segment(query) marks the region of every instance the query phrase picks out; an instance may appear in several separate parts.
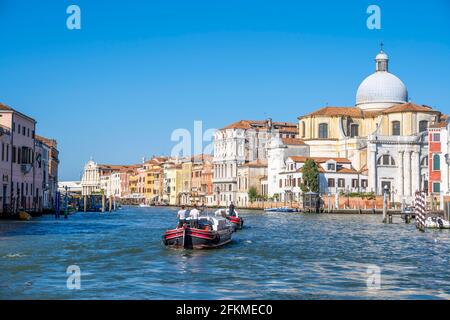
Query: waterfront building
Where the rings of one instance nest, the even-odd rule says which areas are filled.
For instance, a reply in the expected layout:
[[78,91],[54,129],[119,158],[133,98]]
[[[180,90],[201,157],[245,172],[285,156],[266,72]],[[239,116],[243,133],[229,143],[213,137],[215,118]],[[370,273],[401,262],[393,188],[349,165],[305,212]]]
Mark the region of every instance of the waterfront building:
[[376,65],[375,72],[362,82],[357,91],[355,106],[345,107],[334,107],[328,106],[303,116],[299,117],[299,137],[310,146],[310,156],[315,157],[332,157],[349,159],[356,170],[368,175],[368,190],[381,196],[386,188],[396,202],[412,202],[415,191],[425,189],[428,173],[428,168],[422,165],[428,156],[428,140],[427,130],[429,124],[441,122],[442,116],[439,111],[425,105],[419,105],[409,102],[407,89],[403,82],[389,71],[389,58],[382,50],[375,58]]
[[0,125],[0,141],[2,149],[1,159],[0,164],[0,172],[2,184],[2,191],[0,199],[0,211],[2,214],[7,212],[11,204],[10,184],[11,178],[11,165],[10,158],[11,136],[11,132],[9,128],[2,125]]
[[212,162],[213,158],[212,155],[200,154],[201,155],[196,155],[191,158],[192,164],[192,171],[191,188],[190,201],[199,205],[204,205],[208,204],[208,199],[212,194]]
[[309,146],[304,141],[300,139],[287,138],[273,137],[270,141],[268,147],[268,162],[267,179],[263,182],[267,182],[267,194],[269,198],[273,198],[277,194],[281,193],[278,183],[280,173],[285,171],[286,163],[287,158],[291,156],[309,156],[310,154]]
[[238,167],[237,172],[237,196],[236,205],[242,207],[248,207],[252,199],[249,198],[249,190],[254,187],[258,196],[264,196],[263,187],[262,189],[261,179],[267,177],[267,160],[258,160],[250,162],[246,163]]
[[319,193],[324,194],[333,194],[363,192],[367,192],[368,182],[368,176],[361,173],[354,169],[350,160],[343,158],[318,157],[291,156],[287,158],[284,170],[277,175],[277,188],[274,193],[279,200],[287,202],[294,201],[300,201],[303,193],[301,188],[302,184],[302,169],[307,159],[311,159],[317,164],[319,175]]
[[164,189],[164,170],[163,168],[164,164],[167,160],[167,158],[161,157],[154,157],[150,160],[146,161],[143,165],[143,169],[145,173],[145,177],[143,177],[145,182],[144,196],[147,202],[157,204],[162,203],[163,199]]
[[439,123],[431,123],[428,130],[428,142],[429,146],[428,150],[429,152],[428,156],[421,165],[428,168],[428,180],[426,184],[427,189],[425,191],[432,195],[434,197],[438,198],[441,204],[441,209],[444,209],[444,201],[448,202],[450,199],[450,172],[449,168],[450,162],[449,156],[450,152],[450,144],[449,146],[450,138],[448,117]]
[[[56,193],[57,186],[53,185],[50,193],[48,192],[49,169],[52,165],[51,178],[57,183],[58,165],[58,153],[56,141],[39,137],[36,136],[36,121],[32,118],[10,107],[0,103],[0,140],[2,151],[0,166],[0,171],[2,182],[2,190],[0,194],[0,212],[3,214],[16,212],[22,210],[40,212],[44,207],[44,194],[50,197]],[[54,152],[55,161],[50,164],[48,150]]]
[[181,172],[180,176],[181,176],[180,184],[179,201],[180,205],[192,205],[191,196],[192,174],[192,169],[193,163],[191,159],[189,158],[190,159],[185,159],[181,164]]
[[35,180],[36,176],[35,149],[35,141],[36,121],[32,118],[15,110],[8,106],[0,103],[0,125],[9,130],[11,156],[9,160],[10,168],[9,181],[4,180],[2,195],[4,196],[9,194],[9,199],[4,203],[10,206],[9,211],[15,212],[19,210],[36,210],[38,197],[42,192],[42,185],[37,185]]
[[47,210],[51,210],[55,208],[56,202],[56,192],[58,188],[58,178],[59,156],[59,152],[57,148],[57,142],[55,139],[51,139],[36,135],[36,139],[41,143],[43,149],[42,158],[43,180],[43,187],[44,191],[43,198],[43,208]]
[[217,131],[214,137],[213,182],[214,202],[218,205],[227,205],[232,201],[236,202],[238,190],[237,187],[237,171],[239,166],[249,162],[267,160],[267,145],[271,138],[277,136],[283,138],[296,138],[298,133],[298,129],[296,124],[284,122],[274,122],[270,119],[261,121],[249,120],[242,120],[227,126]]
[[139,167],[140,166],[136,166],[132,171],[128,173],[128,182],[129,198],[142,198],[138,191],[138,185],[139,175],[137,171]]
[[180,184],[177,182],[182,180],[181,179],[182,165],[171,162],[164,165],[164,201],[170,205],[174,206],[179,204],[179,198],[178,196],[181,191],[179,188]]

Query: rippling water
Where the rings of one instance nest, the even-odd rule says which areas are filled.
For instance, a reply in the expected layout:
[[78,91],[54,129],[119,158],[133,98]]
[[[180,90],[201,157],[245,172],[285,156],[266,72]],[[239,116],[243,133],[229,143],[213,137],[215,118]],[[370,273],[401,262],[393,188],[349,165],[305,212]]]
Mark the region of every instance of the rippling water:
[[[243,212],[247,227],[234,235],[233,243],[221,249],[206,251],[188,251],[168,249],[161,244],[161,237],[164,231],[175,225],[175,210],[168,208],[126,208],[111,214],[81,213],[56,221],[50,215],[28,222],[0,221],[0,299],[311,299],[450,299],[450,230],[419,233],[412,224],[397,223],[390,225],[380,223],[381,216],[333,215],[308,215],[279,213]],[[68,290],[66,268],[75,264],[81,268],[81,290]],[[372,265],[381,268],[381,290],[367,288],[367,268]]]

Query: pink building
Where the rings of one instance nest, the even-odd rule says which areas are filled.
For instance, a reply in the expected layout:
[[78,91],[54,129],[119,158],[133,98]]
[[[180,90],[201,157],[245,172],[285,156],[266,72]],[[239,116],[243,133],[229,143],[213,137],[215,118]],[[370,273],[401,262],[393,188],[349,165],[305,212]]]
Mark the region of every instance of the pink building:
[[36,125],[36,121],[30,117],[19,112],[6,105],[0,103],[0,140],[2,151],[0,162],[1,186],[0,212],[4,213],[9,212],[16,212],[20,210],[35,211],[41,211],[45,168],[42,161],[42,156],[44,152],[42,143],[36,140],[35,135]]

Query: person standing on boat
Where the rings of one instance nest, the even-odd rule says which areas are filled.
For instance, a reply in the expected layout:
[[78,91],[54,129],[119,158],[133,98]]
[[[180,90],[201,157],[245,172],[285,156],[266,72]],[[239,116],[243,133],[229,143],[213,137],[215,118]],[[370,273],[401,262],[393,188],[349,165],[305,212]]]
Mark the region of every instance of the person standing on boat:
[[183,206],[182,205],[181,210],[178,211],[177,217],[179,220],[178,228],[179,226],[179,228],[183,227],[183,226],[186,222],[186,215],[187,209],[186,211],[185,206]]
[[190,210],[190,214],[191,227],[196,228],[199,226],[198,221],[200,213],[198,209],[197,210],[197,205],[194,205],[193,209]]
[[235,213],[235,207],[233,202],[231,202],[229,206],[229,216],[233,216],[237,215]]

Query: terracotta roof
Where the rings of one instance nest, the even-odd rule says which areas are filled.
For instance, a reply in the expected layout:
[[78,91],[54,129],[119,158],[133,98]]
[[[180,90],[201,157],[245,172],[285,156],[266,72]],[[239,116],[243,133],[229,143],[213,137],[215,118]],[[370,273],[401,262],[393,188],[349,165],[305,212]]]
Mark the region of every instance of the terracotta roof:
[[130,170],[136,168],[136,166],[134,165],[116,165],[102,164],[98,164],[98,167],[101,169],[105,169],[115,171]]
[[362,118],[364,117],[364,113],[361,109],[354,107],[341,107],[332,106],[328,107],[324,107],[306,115],[299,117],[299,119],[312,116],[347,116],[355,118]]
[[439,111],[435,110],[428,106],[423,105],[419,105],[411,103],[404,103],[406,104],[401,104],[395,105],[387,109],[383,110],[383,114],[393,113],[404,112],[426,112],[439,113]]
[[404,104],[398,104],[384,110],[376,111],[364,111],[357,107],[338,107],[334,106],[326,107],[321,108],[313,112],[303,116],[300,116],[298,119],[314,116],[326,116],[330,117],[337,116],[345,116],[355,118],[365,118],[376,117],[380,115],[385,114],[401,112],[426,112],[439,113],[439,111],[435,110],[428,106],[423,105],[419,105],[412,103],[406,103]]
[[37,140],[47,145],[47,146],[57,148],[57,143],[55,139],[50,139],[40,136],[36,134],[35,136]]
[[441,122],[437,123],[433,123],[429,125],[429,128],[441,128],[446,127],[448,123],[446,122]]
[[[249,130],[247,129],[264,130],[268,130],[268,120],[240,120],[225,127],[220,130],[233,129],[242,129]],[[282,131],[288,131],[297,132],[297,124],[293,123],[283,122],[272,122],[273,128]]]
[[255,161],[249,162],[242,165],[240,166],[243,167],[266,167],[268,166],[267,161],[261,160],[257,160]]
[[348,159],[344,158],[322,157],[313,157],[295,156],[291,156],[288,158],[292,160],[295,162],[304,162],[308,159],[312,159],[314,162],[318,163],[322,163],[332,160],[336,161],[338,163],[350,163],[352,162]]
[[338,173],[357,173],[357,171],[355,169],[351,168],[347,168],[343,167],[345,168],[341,168],[335,171]]
[[305,144],[303,140],[295,138],[283,138],[281,139],[283,143],[283,144],[288,145],[303,145]]

